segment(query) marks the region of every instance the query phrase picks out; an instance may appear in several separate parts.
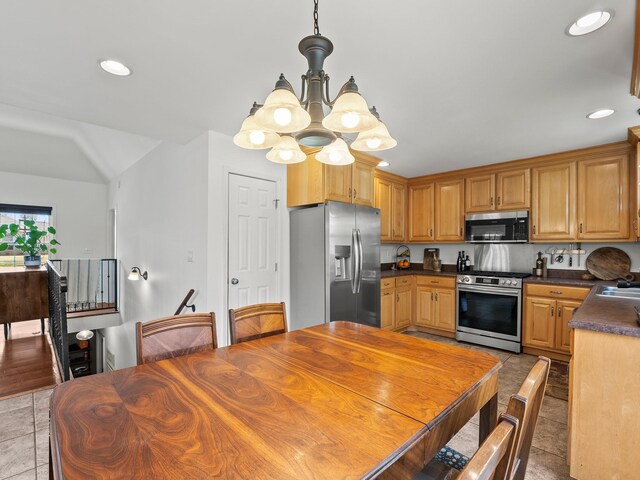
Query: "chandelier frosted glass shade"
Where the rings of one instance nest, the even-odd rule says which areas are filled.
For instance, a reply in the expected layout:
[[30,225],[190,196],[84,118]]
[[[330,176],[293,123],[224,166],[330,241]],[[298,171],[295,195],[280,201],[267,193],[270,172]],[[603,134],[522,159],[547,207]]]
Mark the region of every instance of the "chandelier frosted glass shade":
[[298,144],[293,137],[286,135],[280,137],[279,141],[266,155],[267,159],[275,163],[284,164],[289,164],[298,163],[306,160],[307,156],[300,148]]
[[397,145],[397,141],[391,137],[386,126],[381,122],[379,121],[378,125],[371,129],[360,133],[351,145],[352,149],[360,151],[379,151],[389,149],[394,147]]
[[259,126],[266,130],[283,133],[293,133],[305,129],[311,122],[311,118],[308,112],[302,108],[298,99],[290,90],[283,88],[279,88],[272,91],[267,98],[263,106],[255,114],[256,120]]
[[243,122],[240,130],[233,138],[234,144],[242,148],[249,149],[263,149],[270,148],[277,144],[280,138],[280,137],[277,133],[265,130],[258,125],[254,115],[249,115]]
[[348,146],[344,140],[339,138],[330,144],[322,148],[322,150],[316,154],[316,160],[329,165],[348,165],[354,162],[355,158],[349,151]]
[[330,113],[323,119],[322,124],[327,129],[343,133],[348,133],[361,132],[375,127],[379,122],[376,118],[370,111],[365,100],[359,93],[353,92],[345,92],[337,98]]

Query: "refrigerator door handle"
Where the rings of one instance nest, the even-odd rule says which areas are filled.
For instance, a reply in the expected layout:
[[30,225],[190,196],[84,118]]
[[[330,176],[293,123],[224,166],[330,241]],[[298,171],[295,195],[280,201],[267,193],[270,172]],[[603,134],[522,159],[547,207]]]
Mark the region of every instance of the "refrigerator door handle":
[[352,234],[351,255],[352,263],[351,261],[352,266],[351,285],[352,293],[355,294],[357,293],[356,288],[356,278],[358,270],[357,262],[358,256],[356,252],[357,246],[356,229],[352,229]]
[[358,246],[357,250],[358,266],[357,278],[356,291],[355,293],[360,293],[360,291],[362,280],[363,255],[362,241],[361,237],[361,233],[359,229],[356,229],[356,237]]

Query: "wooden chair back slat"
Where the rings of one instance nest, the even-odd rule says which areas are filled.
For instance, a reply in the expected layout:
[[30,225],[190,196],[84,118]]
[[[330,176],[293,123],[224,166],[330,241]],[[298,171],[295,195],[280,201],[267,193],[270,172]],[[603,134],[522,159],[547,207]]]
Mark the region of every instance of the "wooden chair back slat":
[[526,470],[533,437],[545,392],[551,361],[548,357],[539,357],[523,383],[517,394],[511,395],[507,409],[507,414],[518,419],[515,447],[512,452],[510,480],[523,480]]
[[518,420],[510,415],[501,414],[498,424],[469,461],[456,480],[507,480],[509,477],[511,454],[515,446],[516,434],[516,430],[518,426]]
[[178,315],[163,318],[145,323],[136,322],[136,330],[137,363],[140,365],[160,360],[217,348],[217,344],[215,320],[215,313],[202,313]]
[[284,302],[279,303],[252,305],[235,309],[229,309],[229,316],[231,343],[235,344],[256,339],[287,332],[286,312]]

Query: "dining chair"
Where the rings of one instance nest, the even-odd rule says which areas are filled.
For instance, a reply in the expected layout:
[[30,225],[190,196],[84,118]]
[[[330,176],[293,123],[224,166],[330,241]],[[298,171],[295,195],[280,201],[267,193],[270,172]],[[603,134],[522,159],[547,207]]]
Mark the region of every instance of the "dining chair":
[[284,302],[278,303],[257,304],[229,310],[229,316],[231,344],[235,344],[256,339],[287,332],[286,312]]
[[[539,356],[537,361],[534,365],[525,379],[517,394],[511,395],[507,407],[506,414],[518,421],[515,431],[514,446],[510,453],[509,465],[508,480],[523,480],[526,471],[532,440],[545,392],[551,362],[549,358]],[[446,445],[439,451],[431,462],[424,468],[429,476],[421,478],[433,480],[437,479],[460,478],[455,476],[456,472],[464,471],[471,459]],[[442,464],[446,465],[449,469],[441,468]],[[429,472],[436,472],[430,476]]]
[[155,320],[144,323],[136,322],[136,336],[137,364],[140,365],[160,360],[217,348],[215,313],[201,313],[176,315]]

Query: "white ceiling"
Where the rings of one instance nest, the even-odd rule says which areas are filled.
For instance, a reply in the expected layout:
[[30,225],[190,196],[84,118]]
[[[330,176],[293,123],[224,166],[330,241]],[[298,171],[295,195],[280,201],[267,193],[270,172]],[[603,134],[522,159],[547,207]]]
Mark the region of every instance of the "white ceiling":
[[94,165],[72,140],[7,128],[0,126],[0,171],[32,175],[95,183],[105,183],[105,178]]
[[[392,163],[390,170],[408,176],[425,174],[622,140],[629,126],[640,124],[637,112],[640,101],[629,95],[636,2],[629,0],[537,0],[507,0],[446,2],[361,0],[320,0],[320,31],[334,42],[335,50],[325,66],[332,82],[332,94],[353,73],[364,97],[377,108],[400,145],[379,155]],[[312,1],[289,0],[220,2],[208,0],[82,0],[33,0],[0,2],[0,102],[10,105],[158,139],[185,142],[208,129],[232,135],[237,131],[253,100],[263,101],[282,71],[299,91],[299,78],[307,66],[297,50],[298,40],[312,32]],[[565,28],[582,14],[604,8],[615,11],[613,20],[601,30],[577,39],[564,35]],[[97,66],[98,58],[118,58],[133,69],[133,77],[120,78],[104,74]],[[596,122],[585,119],[586,114],[603,106],[616,109],[616,115]]]

